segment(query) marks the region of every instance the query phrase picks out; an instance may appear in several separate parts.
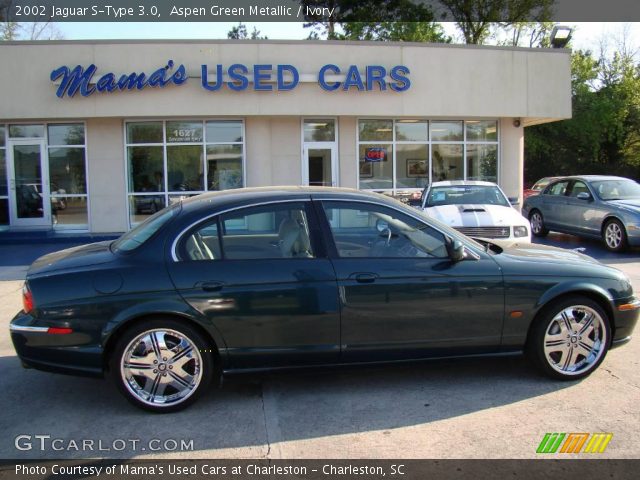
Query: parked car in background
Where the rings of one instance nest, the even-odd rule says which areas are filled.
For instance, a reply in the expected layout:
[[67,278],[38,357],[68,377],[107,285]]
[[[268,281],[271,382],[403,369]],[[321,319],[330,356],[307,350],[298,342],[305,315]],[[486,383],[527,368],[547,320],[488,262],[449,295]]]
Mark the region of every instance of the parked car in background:
[[[150,411],[165,412],[182,409],[202,394],[218,374],[317,365],[401,361],[449,356],[518,354],[524,350],[543,373],[555,379],[574,380],[590,375],[603,361],[609,348],[629,342],[640,307],[627,276],[580,253],[545,246],[487,240],[480,244],[415,209],[383,196],[348,189],[288,187],[232,190],[204,194],[176,203],[152,216],[114,242],[101,242],[56,252],[40,258],[30,266],[23,290],[23,310],[10,322],[11,338],[23,365],[48,371],[93,376],[109,375],[129,401]],[[69,391],[69,402],[82,402],[75,391]],[[35,376],[23,381],[39,381]]]
[[561,177],[544,177],[539,180],[530,188],[523,190],[523,198],[525,199],[531,196],[539,194],[549,183]]
[[579,176],[563,177],[551,183],[538,195],[527,198],[523,206],[523,214],[529,218],[533,235],[540,237],[547,235],[550,230],[565,233],[601,239],[608,250],[616,252],[624,250],[628,246],[640,246],[640,185],[636,182],[626,178],[611,176],[588,176]]
[[512,205],[516,203],[517,199],[509,199],[497,184],[491,182],[479,181],[437,181],[424,189],[421,207],[426,214],[471,237],[495,238],[517,240],[530,243],[531,237],[529,223]]

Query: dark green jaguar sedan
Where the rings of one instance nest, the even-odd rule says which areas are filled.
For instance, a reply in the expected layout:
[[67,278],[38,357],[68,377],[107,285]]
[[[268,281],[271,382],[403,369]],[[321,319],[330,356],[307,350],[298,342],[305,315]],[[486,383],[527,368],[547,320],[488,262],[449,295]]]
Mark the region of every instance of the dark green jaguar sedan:
[[409,207],[387,197],[347,189],[286,187],[237,190],[199,195],[164,209],[115,241],[97,243],[53,253],[38,259],[29,269],[23,291],[24,309],[10,322],[11,337],[23,365],[53,372],[111,377],[124,395],[137,406],[156,412],[177,411],[192,402],[223,373],[292,367],[526,352],[541,371],[556,379],[577,379],[589,375],[602,362],[609,348],[629,341],[640,307],[627,276],[580,253],[537,245],[471,239]]

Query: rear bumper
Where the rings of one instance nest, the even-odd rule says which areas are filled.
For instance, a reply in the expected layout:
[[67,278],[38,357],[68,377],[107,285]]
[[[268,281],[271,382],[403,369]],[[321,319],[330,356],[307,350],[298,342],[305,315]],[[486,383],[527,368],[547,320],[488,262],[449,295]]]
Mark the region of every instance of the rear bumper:
[[30,315],[20,312],[12,320],[10,324],[10,335],[17,354],[24,366],[50,372],[93,377],[103,377],[102,348],[98,345],[87,345],[87,334],[76,332],[68,334],[52,334],[48,333],[49,326],[39,323]]

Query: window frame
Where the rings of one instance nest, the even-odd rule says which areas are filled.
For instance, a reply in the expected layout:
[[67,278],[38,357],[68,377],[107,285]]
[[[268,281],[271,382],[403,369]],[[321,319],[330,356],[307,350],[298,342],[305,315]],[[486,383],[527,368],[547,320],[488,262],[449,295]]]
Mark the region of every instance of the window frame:
[[[171,257],[173,262],[226,262],[230,261],[237,262],[254,262],[258,260],[280,261],[285,260],[318,260],[328,258],[327,247],[319,220],[317,211],[314,206],[311,198],[278,200],[269,202],[259,202],[221,210],[215,213],[206,216],[192,223],[177,234],[171,246]],[[286,203],[302,205],[307,219],[311,246],[314,256],[309,258],[295,257],[247,259],[228,259],[224,250],[224,228],[221,220],[224,215],[252,208],[288,204]],[[219,259],[207,260],[198,260],[186,258],[184,246],[189,236],[200,229],[212,224],[215,220],[218,231],[218,239],[221,255]]]
[[[501,136],[500,119],[491,117],[477,119],[410,117],[398,117],[366,116],[356,118],[355,164],[356,174],[356,188],[360,190],[391,194],[395,195],[399,192],[414,192],[423,191],[425,187],[397,187],[397,164],[396,145],[406,144],[411,145],[427,145],[428,168],[427,185],[433,184],[432,172],[433,164],[432,146],[437,145],[453,144],[462,146],[463,179],[468,180],[467,145],[491,145],[496,147],[496,179],[494,183],[500,184],[501,148]],[[360,176],[360,154],[359,150],[361,145],[371,145],[378,144],[391,145],[392,169],[391,188],[377,188],[373,189],[361,187]],[[392,120],[392,141],[360,141],[360,122],[368,120]],[[396,140],[396,122],[412,120],[426,122],[428,127],[428,137],[426,141],[414,141]],[[454,141],[432,140],[433,132],[432,124],[438,122],[462,122],[462,140]],[[467,122],[490,121],[496,123],[496,140],[467,140]]]
[[[219,190],[209,190],[207,155],[207,147],[218,145],[240,145],[242,149],[241,163],[242,167],[242,188],[247,185],[246,150],[246,120],[241,117],[209,117],[203,118],[181,117],[173,118],[152,118],[124,119],[122,125],[124,142],[123,147],[124,171],[126,187],[127,219],[127,224],[130,230],[140,222],[132,222],[132,211],[131,198],[138,196],[143,197],[163,197],[165,207],[170,205],[170,198],[180,195],[190,196],[210,192],[221,191]],[[179,191],[168,190],[168,166],[167,147],[174,146],[200,146],[202,153],[203,181],[204,190]],[[134,192],[129,189],[130,169],[128,155],[128,147],[161,147],[163,156],[163,192]],[[166,125],[171,122],[201,122],[203,130],[203,137],[201,142],[167,142]],[[207,142],[206,126],[207,122],[238,122],[241,128],[242,142]],[[162,129],[162,143],[129,143],[127,133],[127,125],[133,123],[146,123],[161,123]]]

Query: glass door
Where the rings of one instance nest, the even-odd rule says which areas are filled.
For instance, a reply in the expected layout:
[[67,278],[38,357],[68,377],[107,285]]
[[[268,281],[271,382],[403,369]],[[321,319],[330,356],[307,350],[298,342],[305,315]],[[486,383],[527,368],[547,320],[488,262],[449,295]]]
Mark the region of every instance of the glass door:
[[336,149],[336,145],[319,144],[315,145],[306,143],[304,147],[303,162],[303,184],[311,186],[337,186]]
[[51,226],[51,207],[49,197],[49,190],[46,154],[46,148],[44,140],[10,140],[8,144],[10,189],[10,213],[12,226]]

